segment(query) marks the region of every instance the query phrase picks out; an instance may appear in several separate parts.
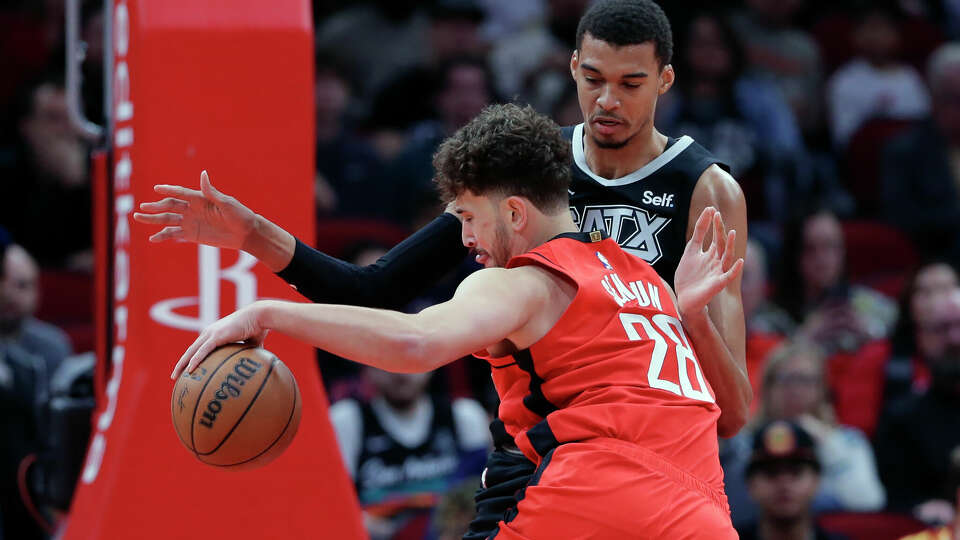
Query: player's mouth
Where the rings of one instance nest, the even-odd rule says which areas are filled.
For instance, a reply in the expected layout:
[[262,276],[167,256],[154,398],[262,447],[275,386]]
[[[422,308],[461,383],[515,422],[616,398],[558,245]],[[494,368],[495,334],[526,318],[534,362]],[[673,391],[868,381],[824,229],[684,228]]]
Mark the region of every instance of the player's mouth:
[[601,135],[610,135],[616,132],[616,130],[622,126],[622,122],[616,119],[608,117],[597,117],[592,122],[595,132]]
[[475,261],[479,264],[485,267],[487,266],[486,264],[490,259],[489,254],[485,251],[481,249],[477,249],[475,252]]

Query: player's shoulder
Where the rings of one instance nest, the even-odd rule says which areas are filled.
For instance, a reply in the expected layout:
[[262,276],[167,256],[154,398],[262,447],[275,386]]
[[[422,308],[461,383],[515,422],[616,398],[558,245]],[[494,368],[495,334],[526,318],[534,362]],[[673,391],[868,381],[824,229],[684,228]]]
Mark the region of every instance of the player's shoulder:
[[[696,201],[702,202],[704,206],[712,205],[718,208],[745,207],[745,200],[743,192],[739,184],[731,174],[716,164],[712,164],[703,171],[695,186],[692,198]],[[693,207],[699,206],[694,203]]]
[[515,297],[529,296],[537,293],[540,285],[544,284],[547,279],[546,272],[535,265],[524,264],[508,268],[484,268],[473,273],[462,282],[458,290],[466,292]]

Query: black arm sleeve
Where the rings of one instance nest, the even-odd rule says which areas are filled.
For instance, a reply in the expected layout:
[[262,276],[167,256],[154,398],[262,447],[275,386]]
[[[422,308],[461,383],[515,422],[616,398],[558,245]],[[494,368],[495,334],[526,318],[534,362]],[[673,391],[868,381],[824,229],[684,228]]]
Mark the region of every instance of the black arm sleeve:
[[375,263],[365,267],[360,267],[329,256],[297,240],[294,256],[286,268],[276,274],[295,287],[300,293],[314,302],[342,304],[382,308],[400,308],[428,289],[447,273],[457,267],[468,253],[461,240],[461,227],[458,219],[449,213],[444,213],[393,248]]

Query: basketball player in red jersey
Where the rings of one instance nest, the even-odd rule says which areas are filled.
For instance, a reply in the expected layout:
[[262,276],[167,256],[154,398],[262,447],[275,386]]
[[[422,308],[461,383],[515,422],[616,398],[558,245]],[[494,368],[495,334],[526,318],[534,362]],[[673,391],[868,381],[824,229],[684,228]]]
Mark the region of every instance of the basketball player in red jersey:
[[[720,215],[710,206],[701,213],[675,272],[676,295],[648,263],[629,254],[599,231],[579,232],[567,207],[570,147],[555,124],[527,107],[491,106],[444,143],[435,157],[439,185],[462,222],[462,240],[486,267],[461,283],[453,299],[413,315],[351,306],[259,301],[207,327],[179,360],[172,376],[191,370],[217,345],[245,339],[262,340],[268,330],[277,330],[346,358],[391,371],[426,372],[475,351],[490,362],[501,401],[499,416],[523,454],[537,465],[536,473],[490,537],[499,539],[610,538],[735,538],[723,489],[717,444],[718,409],[715,393],[702,372],[696,351],[728,351],[706,313],[706,305],[740,273],[742,260],[735,257],[735,231],[723,235]],[[706,252],[702,246],[709,231],[713,237]]]

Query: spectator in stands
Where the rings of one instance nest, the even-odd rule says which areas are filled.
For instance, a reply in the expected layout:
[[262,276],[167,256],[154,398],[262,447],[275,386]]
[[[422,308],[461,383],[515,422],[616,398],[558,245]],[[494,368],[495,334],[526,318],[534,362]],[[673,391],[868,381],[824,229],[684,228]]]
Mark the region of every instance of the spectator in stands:
[[459,399],[452,402],[429,396],[425,391],[431,374],[408,374],[390,373],[372,368],[363,368],[376,394],[368,403],[346,399],[331,405],[330,414],[346,468],[354,480],[368,532],[374,540],[398,537],[421,538],[428,529],[432,510],[442,495],[458,480],[470,475],[479,475],[491,442],[487,428],[488,418],[480,404],[470,399]]
[[835,510],[870,511],[882,508],[885,501],[885,493],[877,472],[872,447],[862,432],[856,428],[839,424],[829,399],[825,376],[826,357],[817,345],[802,341],[793,341],[774,352],[768,363],[763,382],[764,405],[759,420],[785,419],[798,423],[812,436],[816,444],[816,453],[821,466],[821,484],[812,507],[817,511]]
[[[4,418],[0,425],[0,480],[0,520],[0,537],[29,540],[45,538],[43,532],[28,512],[21,496],[17,472],[24,458],[39,451],[40,445],[40,405],[46,401],[45,391],[47,378],[43,359],[26,351],[15,342],[0,340],[0,418]],[[8,235],[0,228],[0,268],[7,267],[8,254],[13,246]],[[0,304],[6,304],[4,291],[20,287],[7,287],[12,281],[5,275],[0,291]],[[22,299],[24,295],[21,291],[12,290],[14,296]],[[11,307],[0,309],[6,313]]]
[[809,214],[789,226],[785,232],[783,250],[784,256],[778,290],[778,302],[801,326],[798,330],[803,337],[820,344],[831,354],[837,351],[855,351],[868,341],[886,338],[891,333],[897,317],[896,303],[881,294],[862,286],[850,284],[844,276],[845,252],[843,231],[840,222],[831,211],[821,210]]
[[810,35],[794,25],[794,19],[804,6],[804,0],[747,0],[745,9],[734,14],[731,18],[731,22],[739,37],[744,40],[749,67],[754,73],[770,77],[777,83],[805,133],[814,132],[819,125],[821,105],[820,101],[822,81],[820,52],[816,43]]
[[[879,478],[871,445],[861,430],[838,423],[832,406],[829,401],[825,377],[826,357],[817,345],[800,340],[794,340],[782,346],[772,353],[764,371],[761,393],[763,404],[752,424],[756,426],[777,420],[787,420],[801,425],[816,443],[816,455],[821,467],[819,487],[811,504],[812,511],[873,511],[884,507],[885,493]],[[730,503],[738,524],[752,514],[751,502],[743,500],[743,472],[749,457],[748,444],[745,439],[749,439],[754,431],[753,427],[748,427],[738,436],[726,458],[725,479],[728,491],[736,498]]]
[[390,215],[394,198],[390,185],[379,182],[382,162],[375,148],[352,128],[354,124],[350,109],[354,98],[352,85],[345,70],[325,50],[317,54],[315,94],[317,130],[317,144],[316,159],[317,173],[316,192],[318,208],[321,214],[332,212],[345,217],[386,217]]
[[[17,126],[20,137],[14,158],[0,175],[6,179],[3,195],[0,199],[0,214],[4,224],[19,242],[45,266],[68,265],[85,268],[92,268],[90,190],[88,182],[87,145],[68,119],[65,90],[59,85],[49,81],[27,89],[20,97]],[[55,216],[55,219],[39,219],[38,216]]]
[[871,118],[887,118],[912,120],[926,117],[930,110],[930,97],[923,80],[914,68],[899,59],[900,42],[901,38],[897,15],[893,9],[882,4],[870,3],[859,13],[853,39],[857,55],[833,74],[827,84],[827,101],[830,125],[835,146],[843,148],[859,127]]
[[960,181],[960,82],[960,43],[949,43],[936,50],[930,59],[927,75],[932,97],[932,118],[890,141],[884,152],[882,186],[885,219],[908,233],[926,256],[948,256],[953,263],[960,261],[960,190],[956,187]]
[[430,34],[431,65],[435,66],[454,58],[468,55],[477,56],[483,55],[486,51],[486,44],[482,41],[481,26],[485,19],[485,12],[476,0],[432,0],[430,10],[431,25]]
[[472,0],[437,0],[428,4],[411,0],[376,0],[369,3],[358,3],[330,17],[317,30],[316,44],[320,49],[331,51],[342,64],[352,69],[351,78],[359,83],[359,96],[368,103],[392,81],[406,71],[419,66],[433,67],[451,57],[480,52],[479,27],[484,15],[482,9]]
[[492,78],[485,62],[482,58],[468,56],[451,59],[440,66],[436,72],[433,102],[437,118],[424,121],[413,127],[409,143],[406,147],[388,167],[385,182],[392,182],[400,186],[400,193],[394,203],[399,215],[400,222],[405,225],[413,225],[425,218],[433,219],[439,211],[439,200],[432,182],[434,175],[432,157],[439,143],[477,115],[484,107],[494,101]]
[[318,26],[316,33],[316,44],[319,49],[334,52],[338,61],[352,70],[351,78],[359,83],[359,96],[367,101],[390,80],[404,70],[428,62],[429,56],[429,35],[430,21],[427,11],[415,0],[377,0],[372,2],[358,3],[331,16]]
[[945,525],[931,528],[921,532],[903,537],[899,540],[956,540],[960,539],[960,452],[954,451],[951,456],[951,461],[950,484],[949,492],[955,495],[952,501],[954,511],[953,513],[954,517],[952,521]]
[[39,299],[38,269],[36,263],[27,251],[19,245],[11,243],[0,251],[0,343],[14,344],[31,354],[40,357],[44,363],[42,370],[48,381],[62,361],[73,352],[68,336],[63,331],[52,325],[34,318]]
[[796,336],[821,345],[830,359],[827,363],[828,379],[837,416],[842,423],[859,428],[869,437],[873,435],[882,404],[886,362],[890,354],[889,336],[897,317],[897,308],[893,300],[864,286],[849,283],[845,276],[845,259],[844,234],[840,223],[833,213],[821,210],[812,213],[792,224],[785,231],[781,277],[778,282],[778,303],[800,323]]
[[949,523],[954,517],[954,507],[949,501],[956,495],[951,491],[950,480],[951,457],[960,447],[960,290],[954,289],[932,302],[928,318],[923,324],[942,341],[943,352],[935,357],[925,359],[932,375],[929,388],[922,393],[910,395],[891,406],[879,426],[876,441],[878,463],[889,497],[889,506],[892,510],[910,512],[923,521],[935,524]]
[[821,466],[817,458],[814,439],[796,424],[784,421],[775,421],[760,428],[753,442],[753,449],[747,469],[747,479],[751,496],[759,508],[759,517],[755,523],[737,528],[742,540],[776,540],[799,539],[836,540],[840,537],[823,530],[815,524],[812,502],[820,481]]
[[494,43],[489,57],[499,93],[508,98],[528,102],[540,111],[549,111],[559,106],[569,89],[574,87],[570,74],[571,52],[574,48],[577,24],[590,2],[586,0],[548,0],[547,21],[536,20],[523,29]]
[[960,277],[952,266],[943,261],[933,261],[920,266],[908,279],[901,296],[900,315],[892,340],[893,354],[887,366],[887,381],[884,400],[891,403],[911,392],[923,392],[929,385],[929,370],[924,362],[924,358],[935,358],[942,354],[945,345],[943,337],[930,323],[931,307],[935,301],[960,286]]
[[787,214],[785,205],[789,197],[787,191],[796,184],[795,176],[804,148],[797,122],[776,85],[767,79],[745,74],[745,55],[736,34],[726,21],[717,15],[703,13],[695,16],[680,34],[680,49],[675,66],[678,74],[676,88],[663,96],[657,108],[658,126],[668,135],[688,134],[730,166],[732,175],[738,179],[745,192],[752,219],[769,219]]

